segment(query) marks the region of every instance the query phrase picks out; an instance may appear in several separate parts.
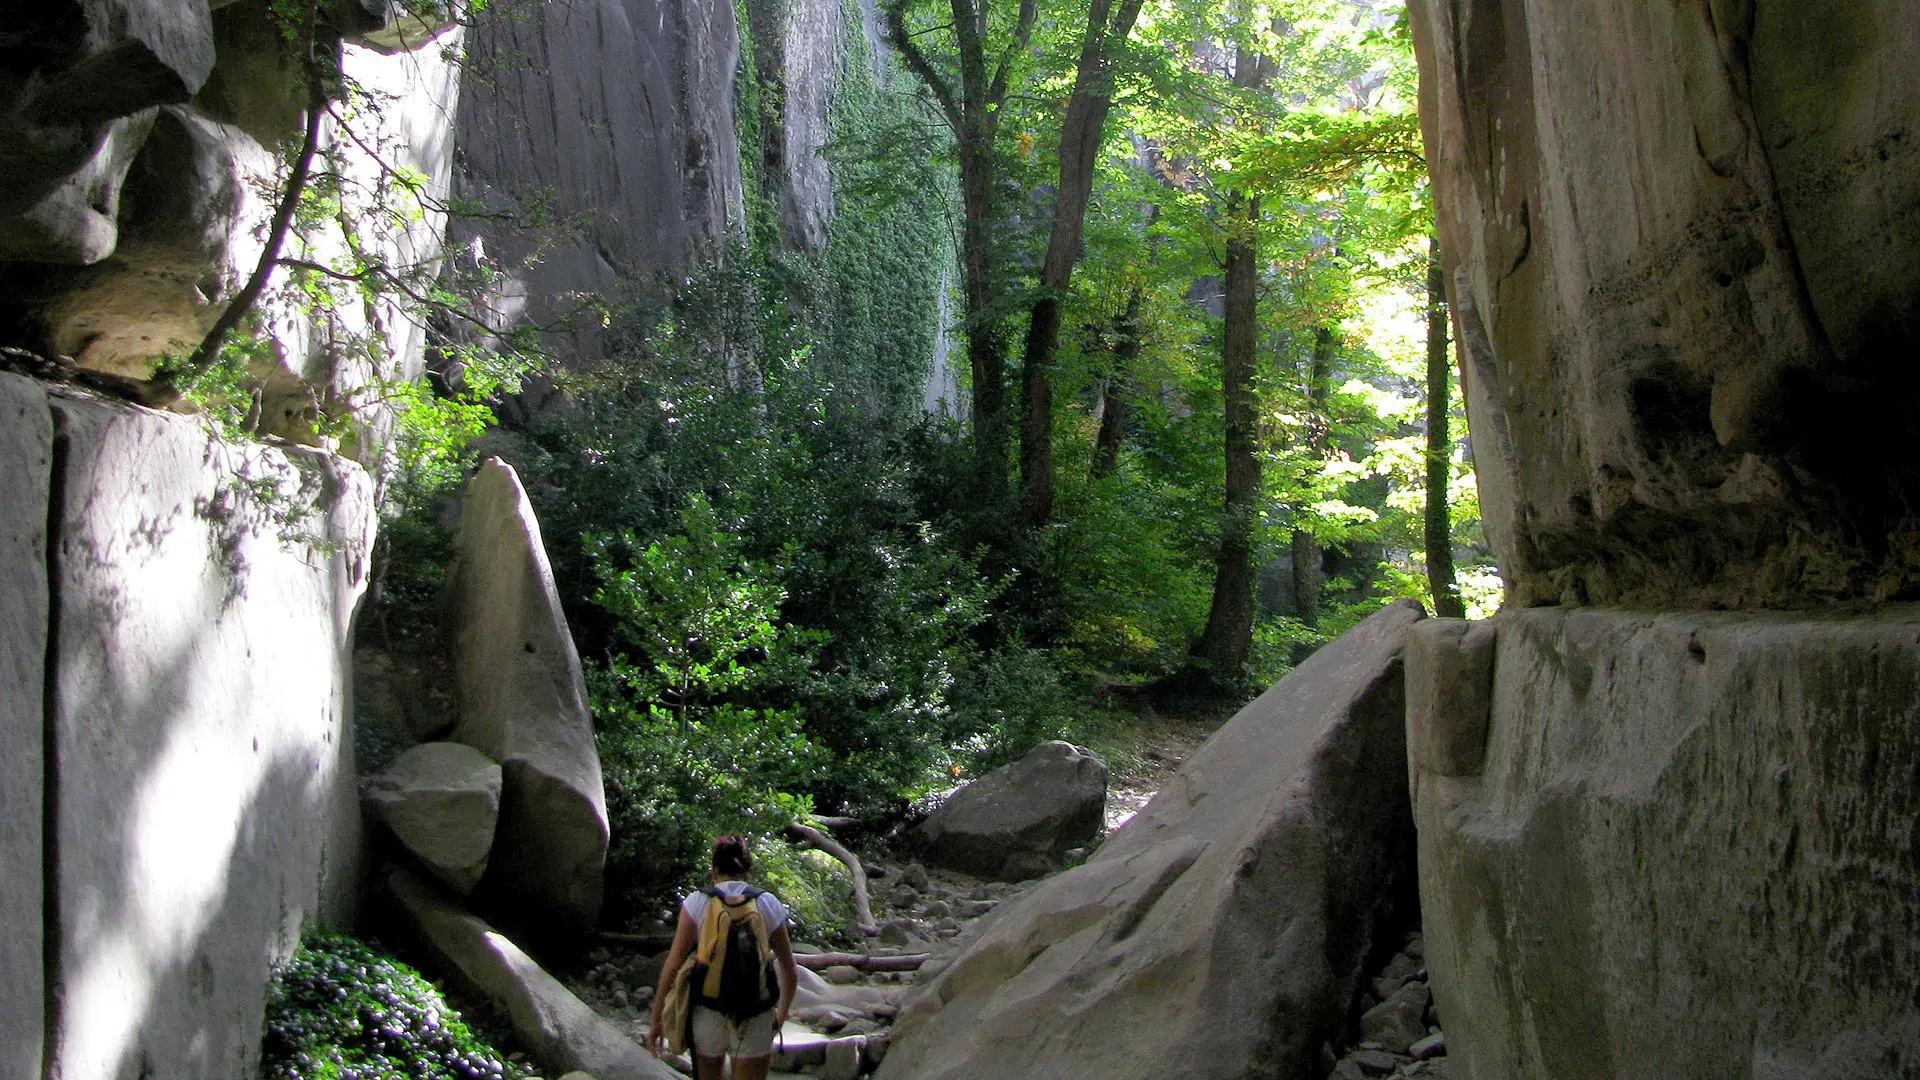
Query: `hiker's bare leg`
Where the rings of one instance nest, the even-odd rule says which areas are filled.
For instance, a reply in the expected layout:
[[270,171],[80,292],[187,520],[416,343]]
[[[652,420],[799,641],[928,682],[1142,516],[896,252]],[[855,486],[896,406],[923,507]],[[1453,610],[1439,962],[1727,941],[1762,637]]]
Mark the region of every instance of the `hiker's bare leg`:
[[[723,1080],[724,1070],[724,1056],[710,1056],[695,1054],[695,1060],[697,1080]],[[761,1074],[763,1079],[765,1074],[764,1069]]]
[[733,1058],[733,1080],[765,1080],[768,1075],[770,1058],[766,1057],[754,1058],[737,1058]]

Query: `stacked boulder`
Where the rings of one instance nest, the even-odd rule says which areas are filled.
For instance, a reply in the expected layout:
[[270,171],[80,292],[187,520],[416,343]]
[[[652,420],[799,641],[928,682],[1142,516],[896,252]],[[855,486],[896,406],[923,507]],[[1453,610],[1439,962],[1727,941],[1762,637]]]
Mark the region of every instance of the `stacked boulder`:
[[599,914],[608,829],[600,770],[580,663],[562,613],[537,521],[514,469],[495,457],[484,464],[466,491],[452,579],[453,663],[458,685],[459,719],[450,742],[420,744],[366,785],[367,803],[405,849],[440,882],[462,897],[480,890],[490,902],[529,924],[576,935],[592,930]]

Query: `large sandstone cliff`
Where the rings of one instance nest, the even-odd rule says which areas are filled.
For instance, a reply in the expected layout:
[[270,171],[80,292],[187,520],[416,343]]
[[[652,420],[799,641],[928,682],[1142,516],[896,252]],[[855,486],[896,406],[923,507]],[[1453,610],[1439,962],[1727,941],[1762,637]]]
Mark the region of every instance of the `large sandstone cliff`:
[[1650,602],[1742,607],[1911,596],[1920,584],[1917,466],[1905,449],[1920,432],[1920,389],[1901,371],[1920,334],[1920,9],[1902,0],[1862,0],[1842,5],[1723,0],[1559,5],[1530,0],[1416,0],[1410,5],[1422,74],[1422,112],[1464,367],[1486,523],[1516,603]]
[[[88,367],[143,377],[162,356],[190,352],[253,271],[278,191],[286,144],[299,142],[305,105],[299,66],[264,0],[62,0],[51,4],[10,6],[0,17],[0,306],[0,341],[72,356]],[[417,218],[361,229],[357,239],[369,256],[393,267],[430,266],[439,254],[452,158],[452,114],[459,88],[459,28],[405,16],[384,0],[335,0],[322,6],[322,22],[340,41],[342,72],[358,92],[354,106],[338,105],[323,130],[321,153],[348,191],[369,191],[401,171],[425,178]],[[292,436],[320,405],[335,415],[365,407],[375,377],[417,377],[427,327],[395,297],[314,313],[287,289],[282,269],[257,310],[271,353],[255,364],[254,377],[265,384],[267,427]],[[330,222],[297,231],[283,252],[326,264],[340,254],[346,240]],[[368,429],[377,432],[384,420],[362,414]]]
[[0,893],[0,1077],[11,1080],[185,1076],[236,1080],[255,1071],[269,961],[289,953],[309,923],[350,920],[358,884],[359,820],[348,716],[347,652],[353,611],[366,585],[374,521],[371,482],[356,465],[315,451],[222,443],[195,420],[48,392],[26,378],[0,375],[0,604],[6,633],[0,639],[0,848],[5,884]]
[[1482,626],[1437,621],[1418,630],[1408,651],[1410,760],[1428,959],[1452,1057],[1473,1077],[1905,1078],[1920,1075],[1920,999],[1912,995],[1920,874],[1915,613],[1902,604],[1920,585],[1919,473],[1907,448],[1920,431],[1920,392],[1901,369],[1920,341],[1920,5],[1892,0],[1813,5],[1754,0],[1554,4],[1531,0],[1412,0],[1424,126],[1488,530],[1509,586],[1509,609]]

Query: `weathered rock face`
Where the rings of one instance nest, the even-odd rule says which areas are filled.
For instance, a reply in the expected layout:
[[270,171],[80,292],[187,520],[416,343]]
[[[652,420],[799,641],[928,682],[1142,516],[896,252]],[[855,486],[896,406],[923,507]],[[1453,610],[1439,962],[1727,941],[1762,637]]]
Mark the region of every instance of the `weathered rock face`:
[[52,418],[42,391],[24,379],[0,374],[0,505],[10,509],[0,517],[0,823],[0,864],[10,869],[0,894],[0,1010],[0,1078],[24,1080],[41,1077],[45,991],[43,921],[44,682],[50,621],[47,532],[53,450]]
[[[1900,608],[1872,617],[1846,619],[1757,614],[1652,615],[1610,610],[1512,610],[1494,619],[1493,665],[1448,661],[1464,638],[1445,623],[1420,627],[1408,656],[1410,686],[1490,678],[1455,690],[1486,705],[1478,714],[1444,707],[1445,696],[1413,695],[1408,704],[1427,960],[1452,1056],[1476,1080],[1529,1077],[1904,1078],[1920,1073],[1920,1002],[1912,994],[1920,964],[1920,748],[1920,610]],[[1475,761],[1427,748],[1484,744]]]
[[393,835],[425,868],[460,896],[471,893],[484,873],[496,829],[502,786],[502,769],[476,749],[459,743],[436,742],[418,745],[401,754],[386,771],[366,782],[366,798]]
[[903,1011],[878,1076],[890,1080],[980,1077],[1227,1078],[1318,1075],[1322,1042],[1337,1040],[1369,947],[1383,895],[1411,863],[1403,729],[1402,643],[1421,612],[1405,602],[1382,611],[1327,646],[1236,716],[1184,764],[1141,813],[1107,840],[1091,859],[1003,905],[978,940]]
[[1920,434],[1920,390],[1903,369],[1920,340],[1920,18],[1911,4],[1884,0],[1819,5],[1692,0],[1655,6],[1628,0],[1573,6],[1530,0],[1415,0],[1410,6],[1422,76],[1422,115],[1463,359],[1485,518],[1514,601],[1752,607],[1909,596],[1920,583],[1920,465],[1907,450]]
[[1042,742],[1019,761],[1003,767],[956,791],[914,831],[914,839],[931,863],[991,880],[1024,880],[1060,867],[1067,851],[1096,845],[1104,828],[1107,767],[1090,753],[1062,741]]
[[[86,366],[142,377],[162,355],[191,351],[254,269],[279,185],[279,144],[302,133],[304,104],[298,65],[263,0],[58,0],[49,4],[14,5],[0,17],[0,298],[0,340],[73,356]],[[345,75],[370,93],[354,117],[351,137],[328,120],[322,146],[326,166],[351,178],[357,191],[377,190],[383,169],[410,171],[426,178],[424,212],[403,227],[370,223],[397,220],[366,212],[359,242],[394,268],[430,264],[438,257],[452,157],[451,120],[458,92],[458,31],[410,17],[390,20],[385,0],[341,0],[324,6],[326,24],[349,34],[372,34],[341,45]],[[359,346],[377,339],[389,358],[380,375],[418,376],[425,329],[393,300],[342,304],[326,318],[312,319],[280,291],[284,270],[258,311],[278,354],[254,365],[265,386],[267,431],[312,439],[310,412],[322,401],[337,413],[366,404],[375,372]],[[285,254],[326,262],[342,252],[344,240],[324,226],[291,238]],[[383,417],[363,416],[367,431],[379,432]]]
[[773,129],[764,133],[762,171],[777,201],[782,239],[792,249],[817,254],[825,248],[827,226],[834,208],[832,174],[822,152],[830,137],[830,108],[845,52],[845,27],[840,0],[752,0],[746,5],[765,110],[763,121]]
[[561,609],[537,520],[513,469],[497,459],[489,459],[467,487],[458,538],[454,578],[454,658],[459,687],[460,718],[452,738],[479,749],[501,764],[505,778],[502,802],[486,883],[512,902],[575,933],[591,930],[599,913],[609,831],[602,780],[581,666]]
[[[468,38],[470,68],[459,111],[460,193],[497,209],[513,211],[551,201],[552,228],[513,231],[456,225],[455,234],[468,254],[508,275],[495,302],[502,323],[529,317],[544,324],[576,308],[583,294],[612,289],[624,276],[643,281],[657,271],[681,269],[697,251],[718,245],[743,202],[734,127],[733,84],[739,42],[731,0],[581,0],[563,5],[512,1],[492,5]],[[594,342],[582,336],[574,346],[591,349]]]
[[0,973],[0,1066],[7,1076],[123,1077],[137,1072],[240,1080],[255,1070],[269,959],[289,953],[306,924],[349,919],[358,887],[359,822],[346,713],[348,623],[365,585],[374,519],[370,484],[358,468],[326,455],[219,443],[197,421],[47,393],[30,381],[0,374],[0,486],[9,507],[0,531],[0,580],[7,628],[0,649],[0,797],[9,823],[0,835],[8,867]]

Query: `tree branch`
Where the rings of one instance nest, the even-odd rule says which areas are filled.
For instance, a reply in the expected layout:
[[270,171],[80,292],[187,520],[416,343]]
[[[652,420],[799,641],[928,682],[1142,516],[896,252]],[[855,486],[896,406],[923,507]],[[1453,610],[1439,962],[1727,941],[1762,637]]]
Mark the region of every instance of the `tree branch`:
[[301,148],[291,167],[286,185],[269,228],[259,262],[242,290],[228,305],[181,369],[163,373],[154,380],[171,389],[177,389],[214,365],[228,336],[255,306],[278,262],[278,254],[285,241],[309,177],[319,145],[322,120],[329,114],[325,85],[315,64],[309,56],[306,75],[308,84],[307,121]]
[[865,871],[858,858],[836,841],[819,830],[795,822],[787,827],[789,837],[805,846],[822,851],[839,860],[848,867],[851,875],[857,928],[864,934],[872,935],[879,932],[870,907]]
[[907,28],[905,20],[905,7],[907,0],[892,0],[886,7],[889,36],[908,64],[934,96],[949,126],[958,139],[964,129],[963,115],[950,87],[942,80]]

